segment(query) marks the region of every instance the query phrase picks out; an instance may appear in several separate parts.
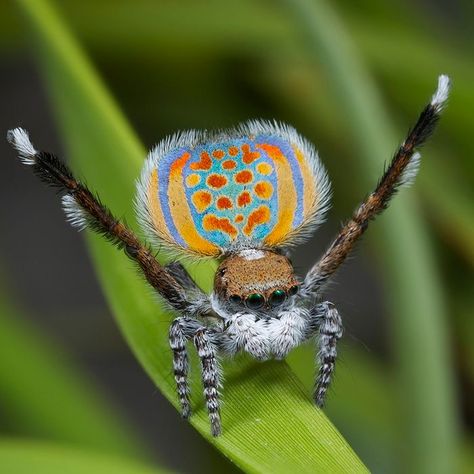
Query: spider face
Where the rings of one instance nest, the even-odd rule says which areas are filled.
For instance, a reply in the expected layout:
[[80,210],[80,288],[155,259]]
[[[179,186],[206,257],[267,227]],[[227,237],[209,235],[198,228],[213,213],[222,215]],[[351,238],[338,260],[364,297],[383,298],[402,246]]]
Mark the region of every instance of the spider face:
[[236,306],[245,307],[250,310],[257,311],[264,311],[279,307],[289,298],[295,295],[298,290],[298,283],[291,263],[287,257],[268,250],[244,250],[229,256],[221,263],[216,273],[214,286],[216,294],[223,300]]

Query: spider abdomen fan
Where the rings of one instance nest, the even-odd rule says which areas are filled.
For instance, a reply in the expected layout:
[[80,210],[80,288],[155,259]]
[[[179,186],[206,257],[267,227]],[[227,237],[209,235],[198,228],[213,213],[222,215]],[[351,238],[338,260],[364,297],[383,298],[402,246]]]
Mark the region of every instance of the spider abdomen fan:
[[150,152],[138,185],[137,209],[140,220],[152,238],[157,237],[163,243],[175,249],[200,255],[219,256],[235,249],[281,247],[298,243],[308,235],[323,218],[329,202],[329,181],[314,147],[292,128],[286,125],[252,120],[234,129],[215,133],[191,131],[180,133],[161,142]]

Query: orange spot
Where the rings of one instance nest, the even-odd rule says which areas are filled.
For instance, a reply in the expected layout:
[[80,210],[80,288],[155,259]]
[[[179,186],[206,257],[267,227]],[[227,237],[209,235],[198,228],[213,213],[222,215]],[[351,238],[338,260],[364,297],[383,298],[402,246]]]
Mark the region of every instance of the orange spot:
[[216,174],[211,174],[207,179],[207,183],[210,187],[215,189],[219,189],[226,185],[227,183],[227,179],[225,176]]
[[189,152],[185,152],[182,156],[176,159],[171,165],[170,170],[170,174],[173,174],[180,173],[183,167],[187,161],[190,157],[191,156]]
[[242,184],[246,184],[252,181],[253,177],[253,175],[251,171],[247,170],[243,170],[236,174],[234,179],[237,183]]
[[208,170],[211,168],[212,162],[210,157],[208,153],[203,151],[200,155],[200,161],[198,162],[191,163],[190,168],[193,170]]
[[242,214],[238,214],[235,218],[234,221],[237,223],[239,223],[243,221],[244,217]]
[[187,176],[186,181],[186,185],[191,188],[195,186],[200,183],[201,178],[199,175],[195,174],[191,174]]
[[241,146],[243,153],[243,158],[242,158],[244,163],[249,164],[256,160],[260,157],[260,152],[254,152],[250,151],[250,145],[246,144],[245,144]]
[[237,199],[237,203],[239,207],[244,207],[251,203],[251,197],[249,192],[245,191],[239,195]]
[[214,151],[213,151],[212,155],[216,158],[218,159],[222,159],[225,155],[224,151],[219,149]]
[[237,147],[233,146],[231,146],[230,148],[229,146],[228,152],[230,156],[234,156],[238,155],[239,151]]
[[270,199],[273,193],[273,187],[271,183],[265,181],[261,181],[256,183],[254,190],[258,197],[262,199]]
[[212,197],[210,193],[207,191],[196,191],[192,196],[192,201],[198,212],[201,213],[207,209],[210,205],[212,201]]
[[223,197],[219,197],[217,201],[217,207],[220,209],[230,209],[234,206],[233,205],[231,201],[228,197],[222,196]]
[[254,229],[257,225],[264,224],[270,221],[270,209],[266,206],[261,206],[252,212],[248,218],[247,223],[243,230],[246,235],[250,235]]
[[206,231],[213,231],[218,230],[227,233],[233,240],[237,236],[238,232],[236,228],[231,224],[229,218],[219,218],[212,214],[206,214],[203,219],[203,229]]
[[235,168],[236,166],[236,162],[233,160],[227,160],[222,163],[222,167],[229,170]]
[[257,165],[257,170],[260,174],[265,175],[269,175],[271,174],[273,170],[270,164],[269,164],[265,162],[262,162]]

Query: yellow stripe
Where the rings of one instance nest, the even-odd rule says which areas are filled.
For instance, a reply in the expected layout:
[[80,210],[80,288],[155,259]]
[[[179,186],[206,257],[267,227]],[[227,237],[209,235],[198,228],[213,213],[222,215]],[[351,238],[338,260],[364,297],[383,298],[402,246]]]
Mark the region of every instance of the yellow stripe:
[[190,157],[190,153],[185,153],[171,164],[169,175],[168,192],[168,198],[172,218],[179,233],[190,249],[203,255],[216,256],[220,253],[219,248],[199,235],[196,229],[188,204],[183,183],[182,175],[184,166]]
[[267,245],[279,245],[292,230],[292,224],[297,205],[297,198],[292,171],[287,159],[283,154],[279,148],[273,145],[265,144],[259,144],[255,146],[265,151],[270,158],[274,161],[277,178],[278,203],[279,207],[277,222],[272,231],[268,234],[264,240]]
[[295,145],[293,145],[293,149],[300,166],[302,176],[303,180],[303,188],[304,210],[303,215],[305,219],[309,214],[310,214],[314,207],[317,207],[318,195],[316,188],[315,178],[310,167],[301,150]]
[[175,243],[168,230],[164,217],[159,199],[159,185],[157,169],[153,169],[149,180],[147,192],[149,206],[149,210],[154,227],[159,237],[171,243]]

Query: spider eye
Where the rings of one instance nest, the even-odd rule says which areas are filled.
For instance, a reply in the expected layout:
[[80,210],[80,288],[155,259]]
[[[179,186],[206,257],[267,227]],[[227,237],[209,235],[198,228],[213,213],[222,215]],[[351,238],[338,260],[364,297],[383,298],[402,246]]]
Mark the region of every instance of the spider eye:
[[285,301],[286,297],[286,295],[285,291],[281,290],[275,290],[271,295],[269,299],[270,305],[274,307],[275,306],[277,306],[281,304]]
[[232,303],[236,304],[240,304],[242,300],[242,298],[238,295],[231,295],[229,299]]
[[288,292],[290,296],[293,296],[297,294],[298,290],[299,289],[297,285],[292,286],[289,290],[289,292]]
[[258,293],[254,293],[249,295],[246,299],[246,306],[250,309],[258,309],[262,307],[264,305],[265,299],[263,295]]

